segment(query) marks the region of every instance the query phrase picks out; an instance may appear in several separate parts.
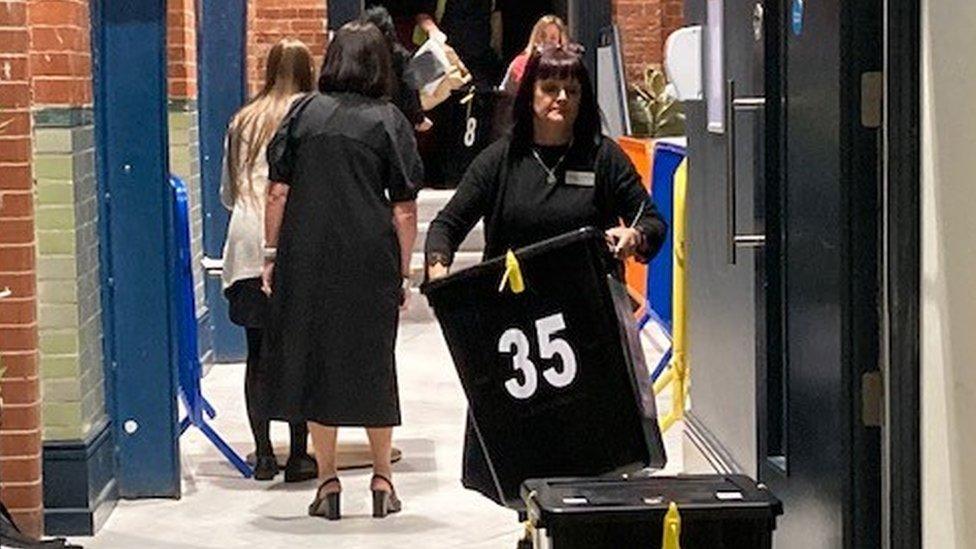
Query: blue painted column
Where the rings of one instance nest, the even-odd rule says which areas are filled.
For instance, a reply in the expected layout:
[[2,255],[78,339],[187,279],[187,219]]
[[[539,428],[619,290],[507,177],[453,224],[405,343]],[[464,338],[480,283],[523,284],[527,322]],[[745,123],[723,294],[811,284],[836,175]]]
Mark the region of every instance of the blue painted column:
[[101,0],[93,10],[93,33],[96,131],[99,183],[103,303],[108,404],[117,443],[116,476],[121,497],[180,497],[180,468],[177,425],[175,352],[177,348],[171,317],[170,249],[172,242],[168,182],[166,0]]
[[[197,4],[198,38],[198,90],[200,133],[200,150],[204,216],[204,255],[209,258],[221,258],[230,213],[220,203],[219,192],[223,154],[223,143],[228,123],[235,112],[241,107],[247,96],[246,76],[247,0],[199,0]],[[223,297],[219,273],[211,273],[206,278],[207,303],[212,312],[214,357],[217,362],[242,362],[247,354],[243,329],[229,322],[226,301]]]

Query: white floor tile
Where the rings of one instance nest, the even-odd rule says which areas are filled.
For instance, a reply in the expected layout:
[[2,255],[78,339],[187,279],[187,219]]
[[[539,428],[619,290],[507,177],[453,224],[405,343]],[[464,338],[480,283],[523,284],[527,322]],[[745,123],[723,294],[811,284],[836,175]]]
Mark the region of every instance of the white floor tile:
[[[271,484],[243,480],[199,432],[189,432],[181,439],[183,462],[183,498],[178,501],[160,500],[122,501],[97,537],[77,540],[88,548],[225,548],[238,547],[291,548],[334,546],[343,548],[418,547],[513,548],[522,531],[515,514],[463,489],[459,483],[465,401],[449,355],[436,323],[407,323],[401,327],[398,358],[404,425],[395,432],[395,445],[403,450],[404,460],[395,466],[395,482],[405,504],[403,513],[380,521],[369,518],[368,471],[348,472],[343,475],[343,519],[336,523],[306,516],[305,512],[315,487],[314,482],[285,486],[279,477]],[[252,450],[243,401],[243,365],[220,365],[204,380],[204,392],[220,413],[213,425],[242,455]],[[667,472],[681,472],[681,429],[677,427],[664,435],[670,456]],[[341,431],[340,441],[366,441],[362,430]],[[275,441],[287,442],[287,429],[283,424],[274,426]],[[667,402],[659,402],[659,410],[666,410]]]

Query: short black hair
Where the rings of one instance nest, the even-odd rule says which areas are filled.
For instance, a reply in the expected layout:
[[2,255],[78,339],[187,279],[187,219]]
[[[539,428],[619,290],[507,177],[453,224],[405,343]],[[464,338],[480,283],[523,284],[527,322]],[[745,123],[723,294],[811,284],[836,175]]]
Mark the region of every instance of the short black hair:
[[396,32],[396,28],[392,17],[387,8],[381,5],[377,5],[365,10],[362,16],[362,21],[366,23],[371,23],[376,26],[384,36],[391,47],[394,44],[399,42]]
[[375,98],[390,97],[395,88],[389,47],[385,38],[374,24],[357,21],[346,24],[339,29],[328,47],[319,79],[319,90],[323,93],[354,93]]
[[576,147],[591,147],[599,142],[602,129],[601,116],[590,77],[577,46],[549,46],[536,50],[529,59],[513,104],[513,115],[512,144],[516,151],[527,154],[534,141],[534,116],[533,103],[536,83],[541,80],[552,79],[572,79],[579,83],[581,91],[579,110],[573,129],[574,143]]

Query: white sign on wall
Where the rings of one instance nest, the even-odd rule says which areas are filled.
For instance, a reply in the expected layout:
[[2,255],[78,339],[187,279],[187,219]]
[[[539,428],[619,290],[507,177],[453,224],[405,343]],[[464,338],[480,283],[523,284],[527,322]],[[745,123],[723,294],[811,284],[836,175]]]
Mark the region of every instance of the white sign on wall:
[[706,34],[707,54],[705,63],[706,71],[708,130],[714,133],[724,133],[725,98],[724,93],[724,57],[723,53],[724,45],[723,37],[724,13],[724,0],[708,0],[707,9],[707,29]]

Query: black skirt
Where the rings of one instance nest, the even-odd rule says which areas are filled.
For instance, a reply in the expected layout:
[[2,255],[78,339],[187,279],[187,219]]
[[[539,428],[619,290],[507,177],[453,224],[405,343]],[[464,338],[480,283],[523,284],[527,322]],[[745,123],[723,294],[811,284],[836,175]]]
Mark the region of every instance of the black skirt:
[[250,278],[236,281],[223,292],[229,304],[229,317],[232,323],[245,328],[264,329],[268,313],[269,299],[261,289],[262,283],[261,278]]

